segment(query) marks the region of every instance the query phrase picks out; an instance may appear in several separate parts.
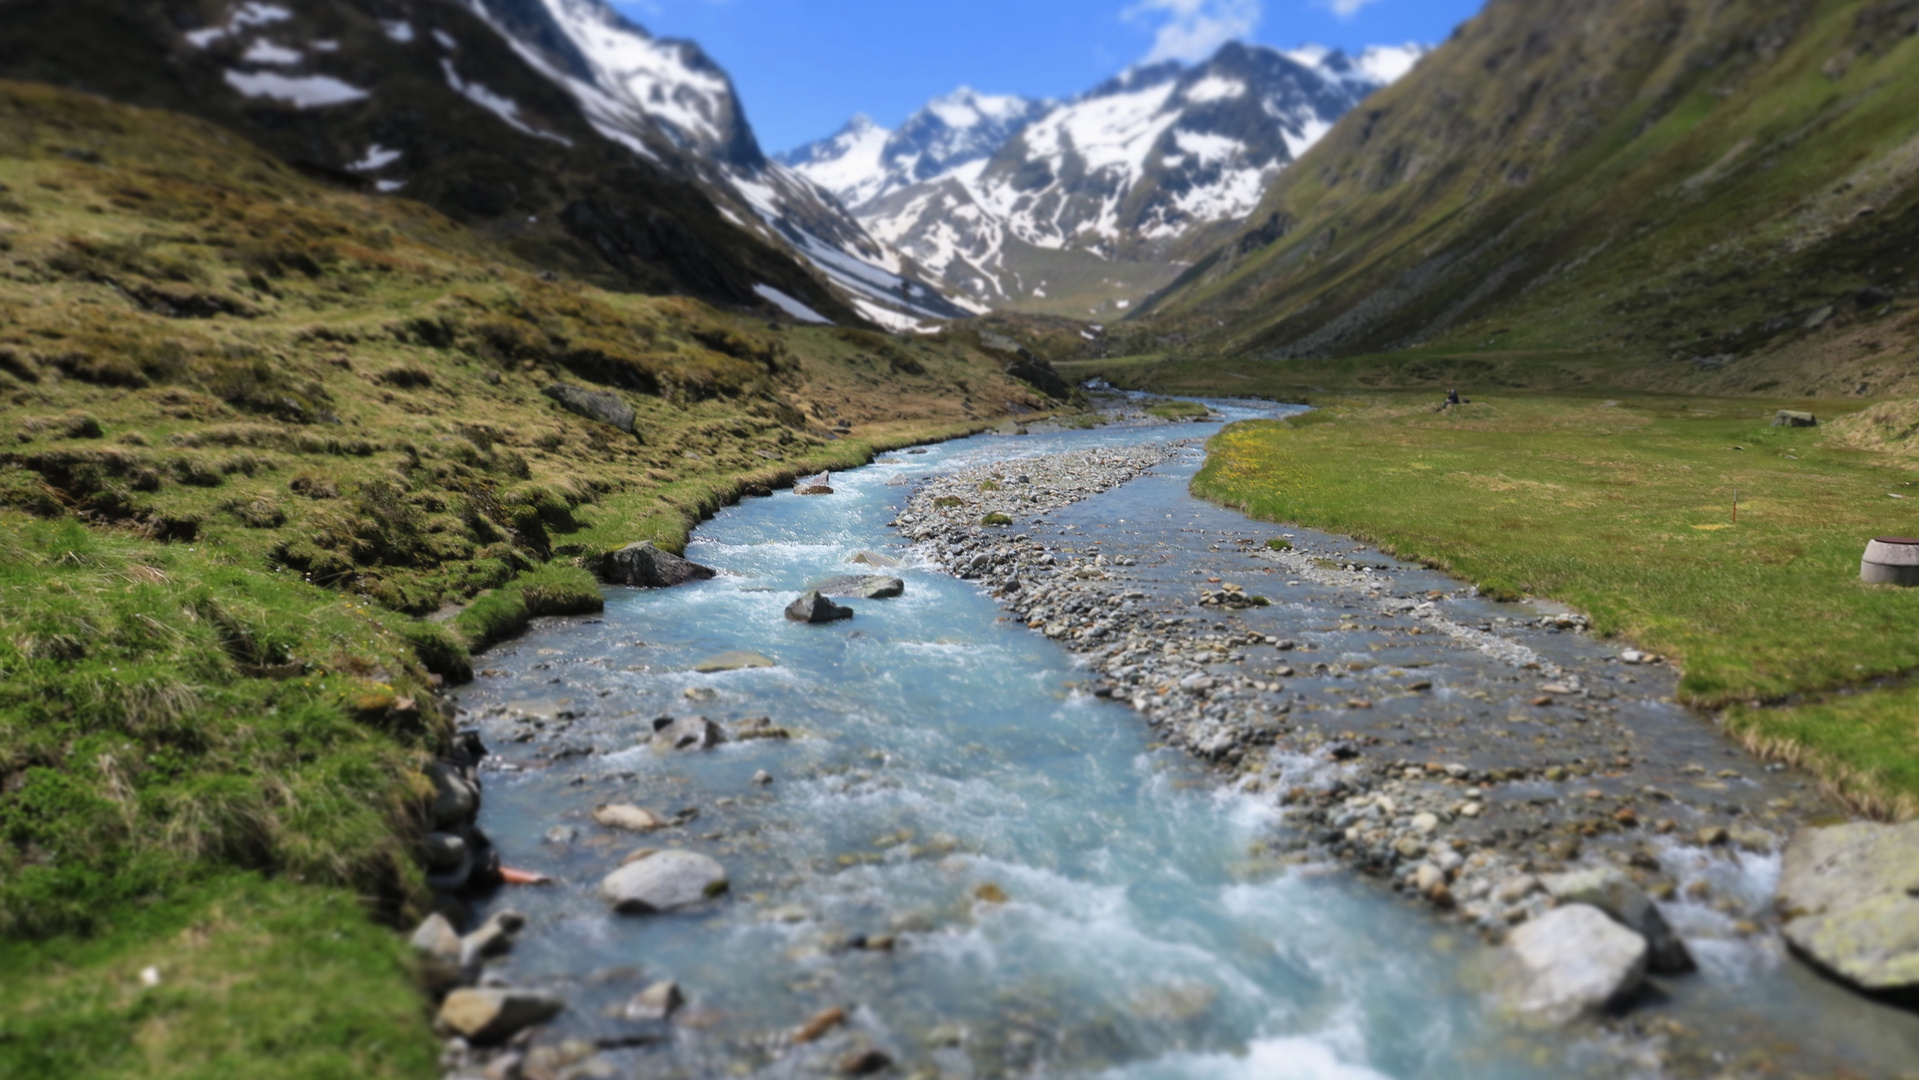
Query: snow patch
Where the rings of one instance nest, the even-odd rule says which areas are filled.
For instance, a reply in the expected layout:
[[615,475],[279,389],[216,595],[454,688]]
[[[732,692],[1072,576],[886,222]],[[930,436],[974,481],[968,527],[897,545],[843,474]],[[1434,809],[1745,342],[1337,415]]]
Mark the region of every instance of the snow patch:
[[378,143],[374,143],[368,149],[364,158],[346,167],[349,171],[369,172],[378,171],[398,160],[403,156],[401,151],[388,149]]
[[282,66],[297,64],[304,60],[304,55],[297,50],[285,47],[264,39],[253,42],[242,56],[243,61],[261,65],[278,65]]
[[375,185],[376,189],[382,193],[393,193],[406,188],[406,181],[400,180],[378,180]]
[[1188,103],[1201,104],[1241,97],[1247,93],[1248,87],[1244,82],[1215,75],[1208,75],[1187,89],[1183,96]]
[[225,81],[237,91],[250,98],[265,98],[284,102],[301,109],[338,105],[366,99],[370,93],[330,76],[288,76],[271,72],[247,73],[229,69],[225,74]]
[[520,118],[520,109],[517,103],[478,84],[465,81],[460,77],[451,60],[442,58],[442,66],[449,86],[469,100],[493,113],[505,123],[524,134],[553,141],[569,147],[574,144],[570,140],[555,134],[539,130]]
[[415,32],[411,23],[404,20],[382,21],[381,26],[386,35],[393,41],[400,44],[411,44],[415,39]]
[[293,19],[293,13],[282,6],[258,2],[249,2],[231,10],[224,24],[190,32],[184,35],[187,41],[196,48],[205,49],[237,31],[249,27],[266,26]]
[[437,28],[432,31],[432,35],[438,44],[447,51],[458,52],[458,43],[451,35]]
[[754,292],[789,315],[803,322],[831,325],[831,321],[795,298],[769,285],[762,284],[754,286]]

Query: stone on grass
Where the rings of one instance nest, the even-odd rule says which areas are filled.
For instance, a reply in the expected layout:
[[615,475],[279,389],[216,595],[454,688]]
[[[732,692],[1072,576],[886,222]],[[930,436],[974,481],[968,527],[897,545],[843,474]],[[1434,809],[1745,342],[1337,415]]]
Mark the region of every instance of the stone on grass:
[[1571,903],[1586,904],[1601,910],[1625,927],[1639,933],[1647,940],[1649,970],[1662,974],[1680,974],[1695,970],[1695,964],[1681,938],[1673,931],[1650,896],[1617,867],[1601,867],[1545,876],[1540,879],[1546,891],[1562,904]]
[[817,624],[852,618],[854,614],[853,609],[834,603],[816,590],[806,592],[785,609],[785,618],[802,623]]
[[905,587],[903,580],[897,577],[878,575],[849,575],[831,578],[812,587],[825,596],[854,597],[868,599],[894,598],[903,595]]
[[1501,992],[1507,1007],[1525,1021],[1540,1026],[1556,1026],[1621,1005],[1636,993],[1645,979],[1649,950],[1644,937],[1622,926],[1596,907],[1574,903],[1556,908],[1512,931],[1505,950]]
[[670,848],[653,853],[619,868],[605,878],[600,885],[601,895],[621,914],[650,914],[683,908],[724,893],[730,884],[725,871],[718,862],[703,854]]
[[718,673],[738,670],[777,667],[776,661],[759,653],[742,650],[734,650],[715,655],[699,662],[694,669],[697,673]]
[[1771,425],[1777,427],[1814,427],[1818,424],[1815,414],[1808,412],[1782,409],[1777,411]]
[[636,433],[636,413],[622,398],[613,392],[590,390],[572,385],[556,383],[543,388],[541,393],[575,414],[607,424],[629,434]]
[[1870,991],[1898,991],[1919,987],[1919,820],[1896,826],[1864,822],[1800,831],[1785,849],[1778,898],[1788,941],[1802,954],[1846,982]]
[[602,826],[636,832],[650,832],[671,824],[669,820],[653,811],[631,804],[602,804],[592,809],[593,820]]
[[716,576],[716,571],[660,549],[650,541],[631,544],[602,556],[598,570],[601,579],[609,583],[635,587],[658,588],[672,587],[694,580],[707,580]]
[[438,1015],[438,1022],[445,1029],[478,1044],[496,1044],[505,1041],[524,1029],[550,1020],[565,1009],[565,1002],[556,995],[541,991],[500,988],[455,989],[445,998]]

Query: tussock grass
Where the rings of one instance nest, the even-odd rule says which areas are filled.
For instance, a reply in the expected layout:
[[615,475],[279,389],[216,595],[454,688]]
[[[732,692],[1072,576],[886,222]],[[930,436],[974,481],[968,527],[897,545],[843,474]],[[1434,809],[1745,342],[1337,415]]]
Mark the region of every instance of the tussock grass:
[[1610,402],[1552,397],[1488,397],[1450,412],[1435,412],[1431,398],[1379,397],[1350,400],[1294,420],[1233,425],[1216,437],[1194,491],[1261,517],[1349,534],[1476,582],[1487,592],[1547,596],[1589,611],[1599,633],[1619,635],[1682,662],[1681,695],[1703,709],[1737,706],[1732,722],[1778,752],[1791,745],[1863,807],[1909,813],[1919,792],[1919,737],[1907,690],[1835,691],[1919,671],[1919,606],[1912,592],[1858,581],[1859,557],[1869,537],[1919,530],[1919,480],[1897,460],[1854,450],[1817,430],[1768,427],[1774,408],[1795,403],[1693,398],[1636,398]]

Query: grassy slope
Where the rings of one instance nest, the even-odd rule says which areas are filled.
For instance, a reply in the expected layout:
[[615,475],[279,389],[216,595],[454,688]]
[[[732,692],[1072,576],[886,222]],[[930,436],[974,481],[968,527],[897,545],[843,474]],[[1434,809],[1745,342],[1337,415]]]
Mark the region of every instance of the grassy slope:
[[1853,693],[1844,688],[1919,671],[1919,612],[1907,590],[1862,584],[1856,577],[1864,541],[1873,535],[1911,535],[1919,526],[1919,483],[1901,460],[1854,449],[1824,431],[1768,427],[1773,404],[1746,399],[1496,396],[1441,414],[1430,397],[1372,395],[1339,401],[1292,421],[1234,425],[1215,439],[1194,490],[1255,515],[1359,536],[1403,557],[1427,562],[1500,593],[1538,593],[1591,612],[1597,631],[1626,637],[1683,663],[1682,696],[1706,709],[1733,706],[1734,725],[1774,752],[1808,758],[1845,793],[1876,813],[1919,813],[1919,692],[1903,688]]
[[[1852,292],[1868,285],[1909,292],[1919,280],[1919,86],[1919,42],[1895,2],[1746,0],[1721,5],[1497,0],[1409,76],[1349,116],[1277,183],[1248,227],[1276,220],[1286,231],[1276,242],[1230,245],[1154,309],[1154,329],[1177,355],[1354,356],[1429,342],[1450,352],[1602,351],[1632,363],[1628,378],[1639,387],[1800,395],[1917,390],[1912,312],[1853,303]],[[1810,314],[1831,303],[1835,314],[1817,329],[1805,328]]]
[[[398,940],[366,918],[411,919],[425,898],[413,851],[425,787],[417,769],[449,736],[435,692],[469,670],[468,648],[515,631],[532,615],[596,607],[599,590],[573,558],[646,537],[678,550],[692,525],[752,483],[865,462],[875,449],[977,427],[1012,404],[1042,405],[989,358],[954,341],[772,325],[683,300],[612,294],[538,276],[426,207],[321,188],[211,125],[37,87],[0,83],[0,545],[0,987],[0,1075],[421,1075],[434,1053]],[[561,410],[539,390],[557,381],[612,391],[636,410],[638,437]],[[471,601],[450,628],[415,616]],[[162,986],[142,990],[136,974],[152,963]]]

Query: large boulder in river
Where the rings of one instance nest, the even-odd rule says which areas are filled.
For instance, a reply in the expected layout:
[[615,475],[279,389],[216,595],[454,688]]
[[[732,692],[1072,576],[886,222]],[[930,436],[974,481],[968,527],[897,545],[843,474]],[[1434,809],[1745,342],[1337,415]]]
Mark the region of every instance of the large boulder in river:
[[1778,897],[1788,940],[1799,952],[1842,979],[1869,991],[1888,991],[1919,987],[1919,821],[1898,825],[1859,823],[1801,830],[1785,849]]
[[438,1015],[438,1023],[444,1029],[479,1044],[493,1044],[505,1041],[525,1028],[543,1023],[566,1009],[564,1000],[552,994],[539,991],[495,988],[455,989],[445,998]]
[[730,885],[726,872],[718,862],[703,854],[677,849],[670,849],[649,853],[619,868],[605,878],[600,885],[600,893],[620,914],[652,914],[689,906],[724,893]]
[[852,618],[854,614],[853,609],[834,603],[815,589],[805,593],[785,609],[786,618],[799,622],[812,624],[823,623]]
[[600,562],[599,575],[605,582],[636,587],[661,588],[676,586],[692,580],[704,580],[716,577],[716,571],[662,550],[649,541],[635,543],[603,555]]
[[1502,996],[1508,1009],[1530,1024],[1553,1027],[1625,1003],[1640,989],[1646,976],[1649,950],[1645,937],[1619,924],[1600,909],[1586,904],[1570,904],[1555,908],[1515,929],[1509,937],[1500,975]]
[[654,747],[664,750],[707,750],[726,742],[726,736],[718,724],[702,716],[675,718],[663,715],[653,720],[654,734],[650,740]]
[[824,596],[854,597],[868,599],[894,598],[903,595],[905,586],[903,580],[897,577],[881,575],[847,575],[830,578],[812,587]]
[[630,435],[636,432],[636,413],[619,395],[611,392],[591,390],[572,385],[556,383],[543,388],[541,393],[554,400],[564,408],[578,415],[608,424]]
[[1682,940],[1671,928],[1649,895],[1619,868],[1607,866],[1545,876],[1540,879],[1546,891],[1562,904],[1579,903],[1598,908],[1626,927],[1645,937],[1649,948],[1649,966],[1652,973],[1681,974],[1695,970],[1695,964]]

